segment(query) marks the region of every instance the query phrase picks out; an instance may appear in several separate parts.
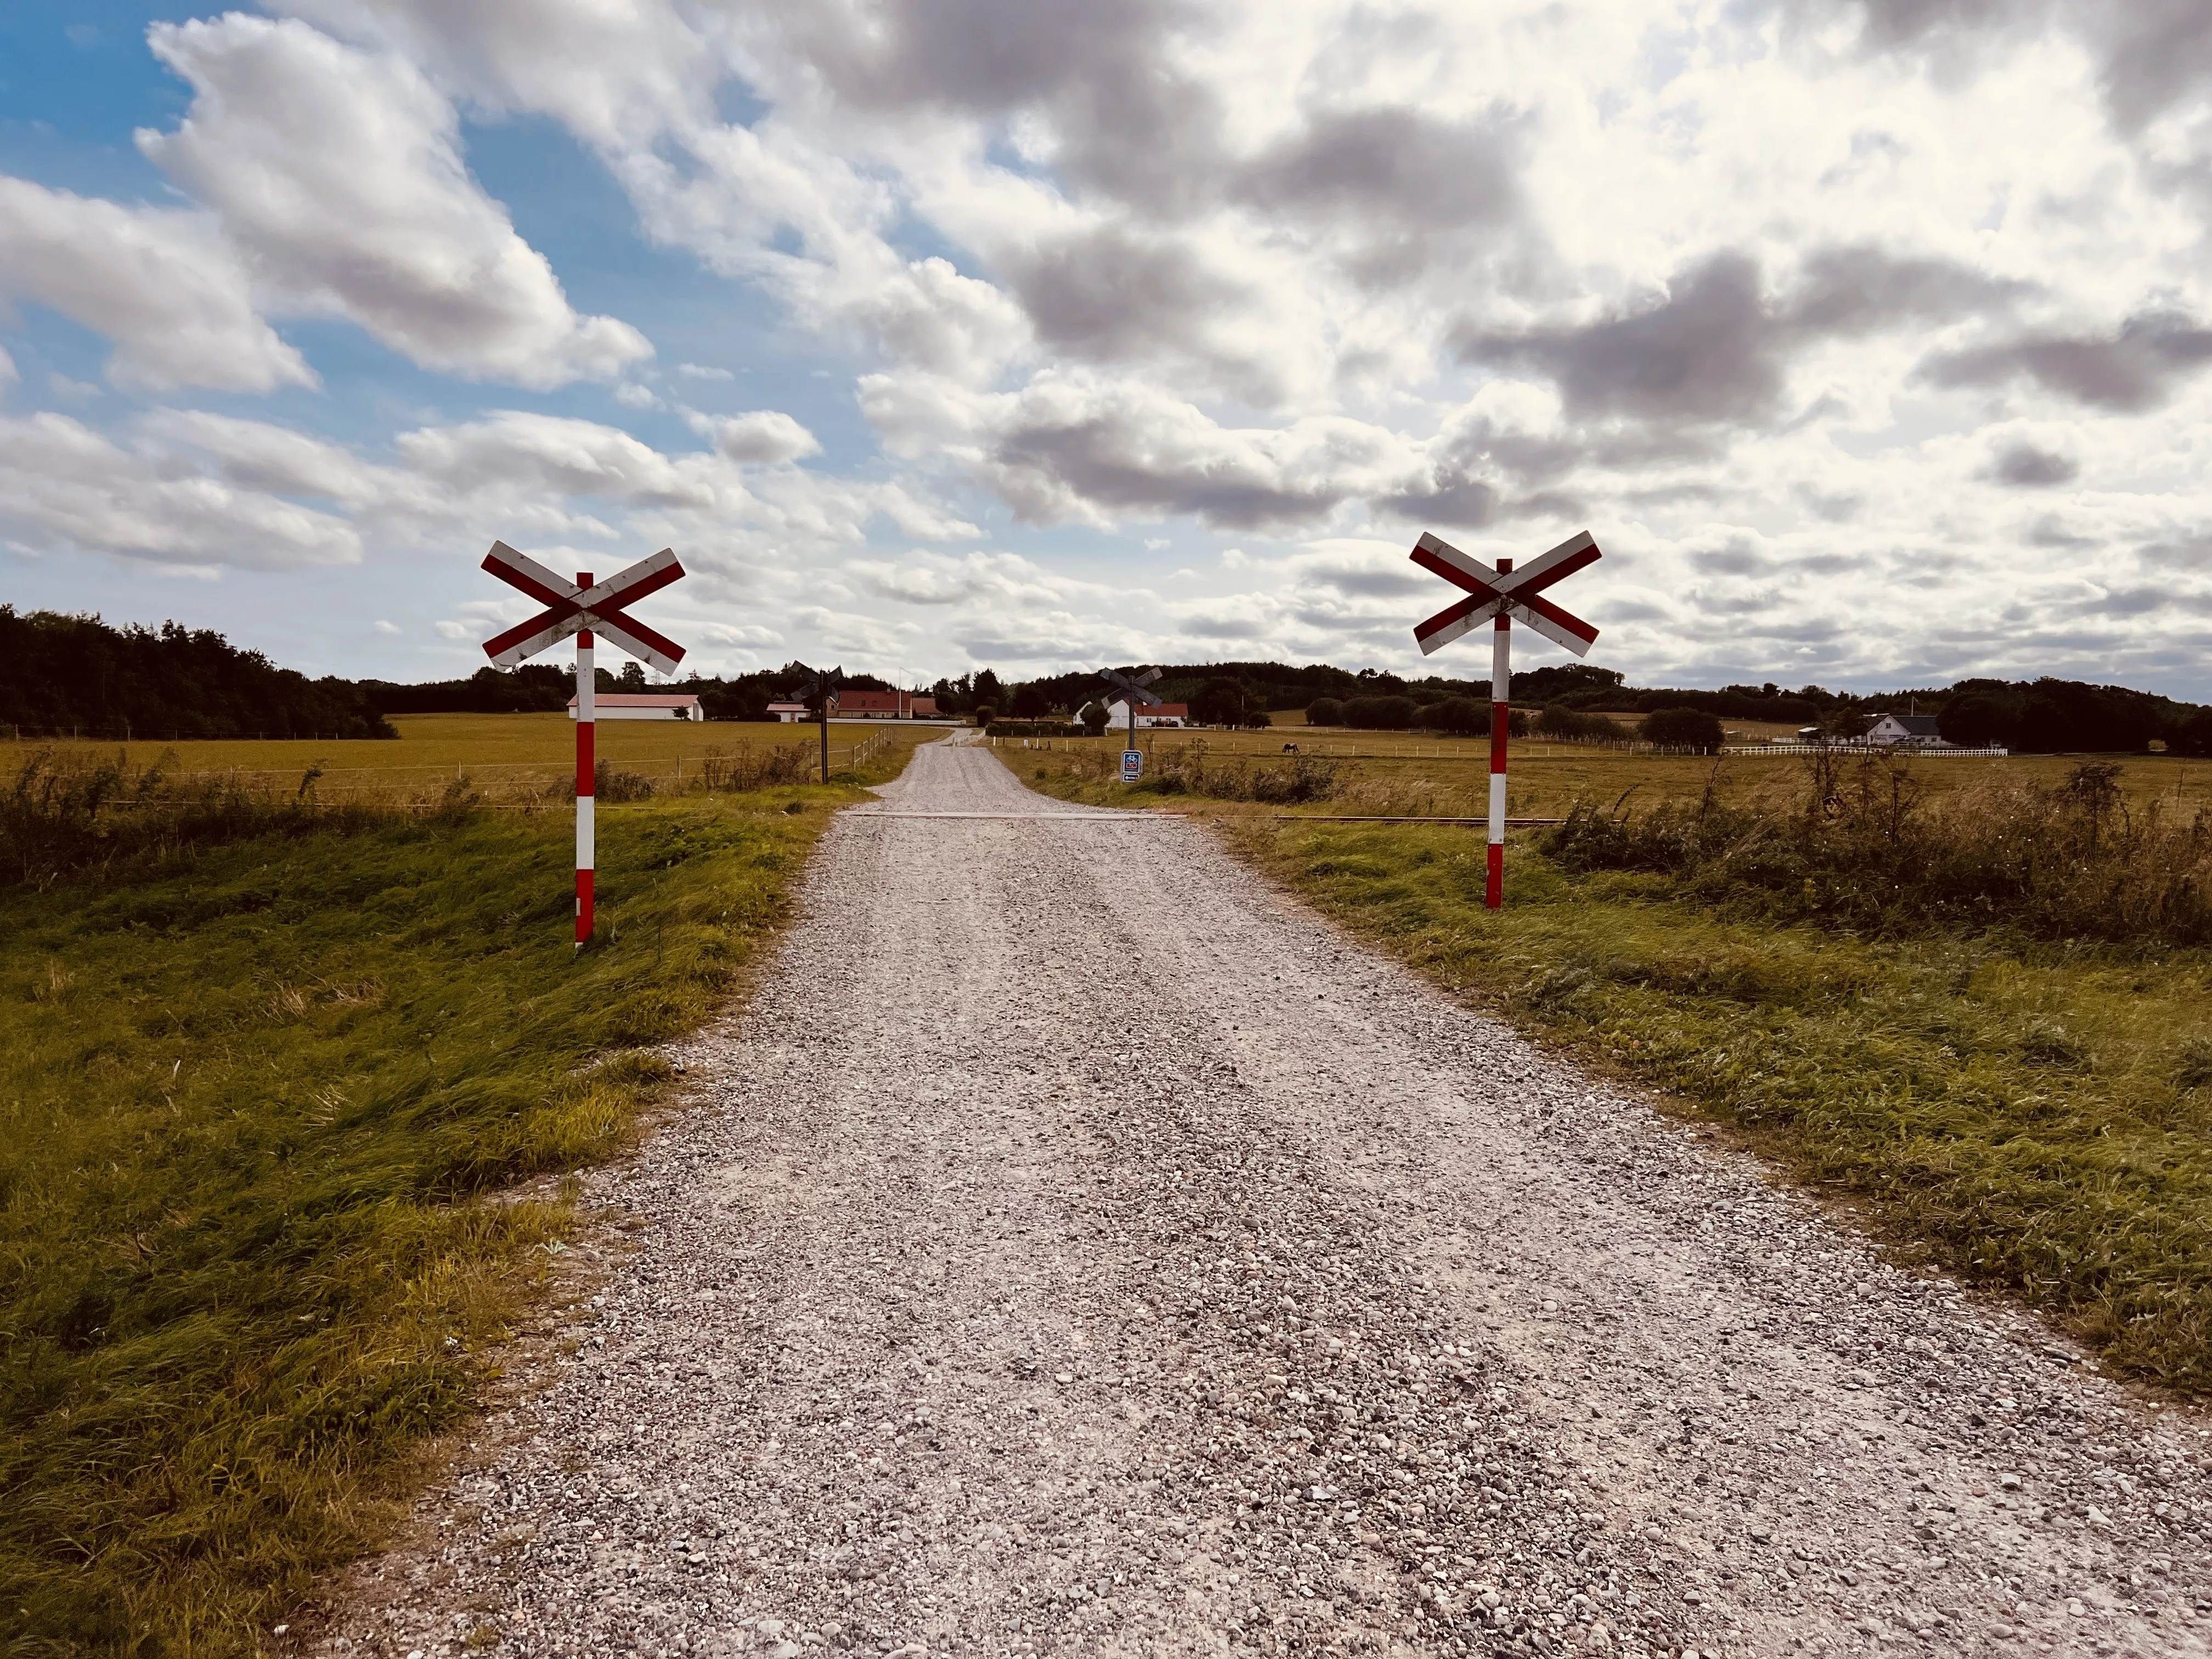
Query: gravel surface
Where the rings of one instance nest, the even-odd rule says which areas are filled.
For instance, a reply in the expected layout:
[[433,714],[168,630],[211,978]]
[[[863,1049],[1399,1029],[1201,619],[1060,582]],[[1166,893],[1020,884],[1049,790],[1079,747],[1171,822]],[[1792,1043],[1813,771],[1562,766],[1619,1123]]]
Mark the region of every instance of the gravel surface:
[[1199,825],[1068,808],[1026,793],[986,750],[925,746],[882,805],[848,811],[816,854],[804,915],[744,1014],[679,1050],[697,1094],[634,1164],[593,1177],[593,1196],[622,1244],[532,1386],[485,1423],[473,1455],[423,1504],[410,1544],[362,1569],[277,1646],[321,1654],[799,1654],[820,1647],[896,1655],[1317,1653],[2202,1653],[2212,1650],[2206,1430],[2100,1379],[2042,1327],[1886,1264],[1804,1200],[1346,939],[1231,860]]

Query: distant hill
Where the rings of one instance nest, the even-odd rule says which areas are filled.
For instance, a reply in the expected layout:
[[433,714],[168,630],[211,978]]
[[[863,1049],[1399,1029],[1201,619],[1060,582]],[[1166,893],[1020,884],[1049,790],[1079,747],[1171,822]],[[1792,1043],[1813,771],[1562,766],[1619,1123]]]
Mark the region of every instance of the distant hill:
[[355,684],[336,678],[316,679],[274,665],[261,653],[234,647],[221,634],[167,622],[158,627],[108,625],[97,616],[38,611],[19,614],[12,605],[0,605],[0,726],[26,737],[79,736],[105,739],[267,737],[396,738],[397,734]]

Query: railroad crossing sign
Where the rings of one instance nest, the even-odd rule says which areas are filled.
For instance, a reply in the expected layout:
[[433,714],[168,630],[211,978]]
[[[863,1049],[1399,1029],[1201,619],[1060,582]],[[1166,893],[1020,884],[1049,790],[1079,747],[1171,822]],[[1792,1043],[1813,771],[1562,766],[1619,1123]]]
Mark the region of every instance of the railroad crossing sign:
[[1142,775],[1143,752],[1132,747],[1122,751],[1121,761],[1121,781],[1127,784],[1133,784],[1139,781]]
[[487,641],[484,647],[495,665],[507,666],[586,629],[600,635],[665,674],[674,675],[685,649],[624,614],[627,606],[678,580],[685,574],[672,550],[665,549],[595,586],[585,572],[574,585],[502,542],[495,542],[482,568],[547,605],[546,611]]
[[602,634],[628,653],[672,676],[685,649],[625,613],[627,606],[672,584],[685,574],[672,550],[665,549],[597,584],[589,572],[580,572],[573,583],[502,542],[495,541],[481,568],[547,606],[542,613],[486,641],[483,647],[495,665],[508,666],[573,635],[576,639],[576,948],[581,949],[592,937],[594,919],[596,722],[594,635]]
[[[1125,672],[1109,668],[1101,669],[1099,677],[1123,692],[1127,723],[1127,746],[1123,754],[1122,770],[1124,782],[1134,781],[1142,767],[1141,755],[1136,749],[1136,712],[1139,704],[1148,707],[1159,707],[1164,700],[1147,688],[1160,678],[1163,672],[1156,666],[1139,672],[1133,669]],[[1133,771],[1130,755],[1139,756]]]
[[1510,559],[1501,559],[1495,569],[1425,532],[1411,553],[1412,561],[1468,592],[1467,596],[1414,627],[1414,637],[1425,655],[1461,637],[1486,620],[1493,622],[1492,687],[1486,906],[1493,909],[1502,906],[1503,849],[1505,819],[1510,679],[1510,621],[1516,615],[1535,630],[1579,656],[1586,654],[1600,630],[1541,597],[1540,592],[1602,556],[1592,536],[1585,530],[1516,570]]
[[828,728],[830,704],[845,681],[841,667],[816,671],[801,663],[795,663],[797,666],[811,677],[799,689],[802,700],[817,701],[820,734],[820,761],[822,781],[826,787],[830,779]]

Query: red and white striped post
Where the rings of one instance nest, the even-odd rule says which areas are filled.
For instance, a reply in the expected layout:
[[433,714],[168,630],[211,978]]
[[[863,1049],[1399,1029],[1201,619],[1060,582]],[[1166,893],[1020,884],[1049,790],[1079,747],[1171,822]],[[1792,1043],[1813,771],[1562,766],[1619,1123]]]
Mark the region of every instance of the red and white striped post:
[[[1492,910],[1502,907],[1504,855],[1506,815],[1510,690],[1510,624],[1509,611],[1501,608],[1494,621],[1492,656],[1490,767],[1485,905]],[[1501,558],[1497,568],[1501,576],[1510,572],[1513,561]]]
[[[590,941],[593,928],[593,887],[595,860],[596,691],[593,635],[586,629],[577,633],[576,673],[576,798],[575,945],[580,950]],[[592,586],[592,572],[580,571],[576,577],[578,589],[588,591]]]
[[627,614],[625,607],[682,578],[684,573],[672,550],[664,549],[596,586],[591,572],[579,572],[574,585],[502,542],[495,542],[481,568],[547,606],[543,612],[503,631],[483,646],[495,665],[509,666],[573,634],[576,636],[576,782],[575,946],[581,950],[592,939],[594,923],[596,730],[595,635],[605,634],[611,643],[667,674],[674,675],[685,649]]
[[1602,556],[1592,537],[1583,531],[1516,571],[1513,560],[1501,559],[1494,569],[1425,532],[1411,554],[1413,561],[1466,591],[1468,595],[1416,626],[1414,638],[1426,655],[1490,619],[1493,622],[1492,721],[1485,905],[1501,908],[1510,712],[1510,619],[1516,611],[1533,629],[1581,657],[1596,639],[1599,630],[1540,596],[1541,590]]

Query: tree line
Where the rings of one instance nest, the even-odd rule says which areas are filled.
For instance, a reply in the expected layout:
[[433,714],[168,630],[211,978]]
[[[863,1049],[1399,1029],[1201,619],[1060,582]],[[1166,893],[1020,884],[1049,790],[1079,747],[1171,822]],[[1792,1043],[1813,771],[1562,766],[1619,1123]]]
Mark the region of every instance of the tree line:
[[[479,669],[467,678],[416,684],[307,677],[231,644],[221,634],[168,621],[154,627],[0,605],[0,725],[21,735],[100,738],[392,738],[393,714],[561,712],[574,692],[573,670],[554,663]],[[2212,708],[2128,688],[2046,677],[2014,682],[1981,678],[1872,695],[1747,684],[1714,690],[1630,686],[1621,672],[1580,663],[1540,666],[1511,676],[1516,730],[1571,740],[1626,736],[1617,715],[1637,715],[1636,735],[1671,746],[1717,746],[1722,720],[1755,720],[1799,725],[1841,739],[1860,736],[1881,713],[1929,714],[1944,739],[1966,747],[1999,744],[2026,752],[2141,752],[2157,745],[2186,756],[2212,756]],[[1259,727],[1276,714],[1302,709],[1310,724],[1480,735],[1489,731],[1489,681],[1262,661],[1164,665],[1153,690],[1205,726]],[[928,686],[943,714],[1028,720],[1098,720],[1111,696],[1091,670],[1013,680],[985,667]],[[688,676],[672,689],[696,692],[709,720],[762,720],[770,702],[793,698],[810,671],[795,662],[732,676]],[[633,662],[597,672],[599,689],[611,692],[649,689],[642,667]],[[894,690],[890,680],[855,672],[845,682],[854,690]]]
[[360,685],[334,676],[314,678],[275,665],[262,653],[234,647],[219,633],[167,621],[158,627],[109,625],[96,615],[73,615],[0,605],[0,728],[21,737],[80,737],[106,740],[250,738],[390,738],[398,735]]

